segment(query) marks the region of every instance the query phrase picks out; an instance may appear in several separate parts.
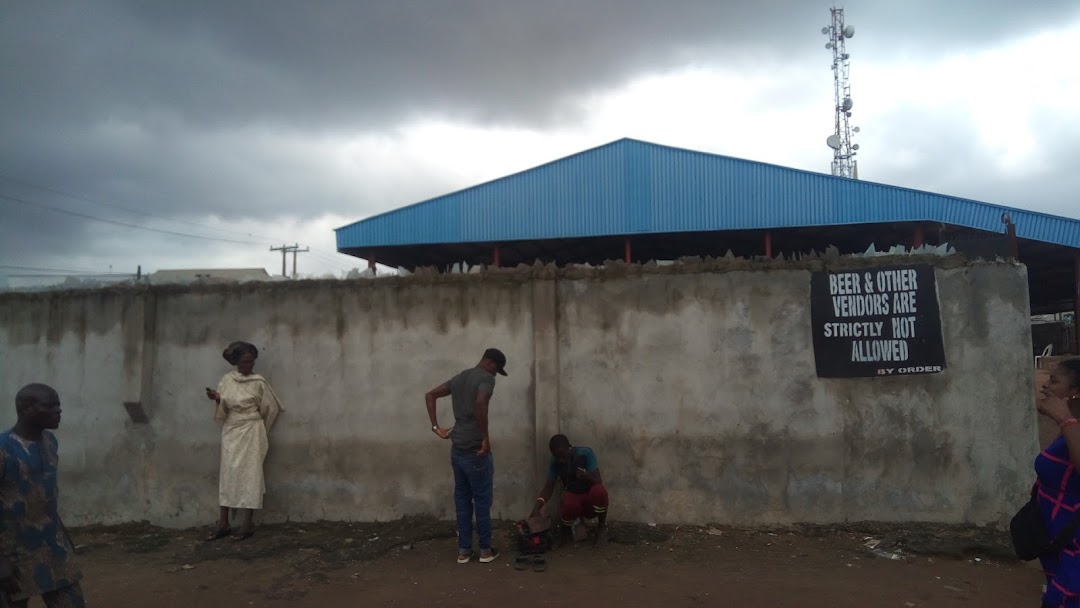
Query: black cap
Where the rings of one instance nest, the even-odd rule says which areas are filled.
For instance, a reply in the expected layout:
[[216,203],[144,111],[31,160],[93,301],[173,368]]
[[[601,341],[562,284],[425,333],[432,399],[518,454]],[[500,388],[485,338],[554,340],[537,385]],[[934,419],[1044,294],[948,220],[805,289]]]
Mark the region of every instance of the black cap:
[[483,355],[483,359],[488,359],[496,363],[497,367],[497,371],[500,375],[507,376],[505,369],[506,361],[506,356],[499,349],[493,348],[488,348]]

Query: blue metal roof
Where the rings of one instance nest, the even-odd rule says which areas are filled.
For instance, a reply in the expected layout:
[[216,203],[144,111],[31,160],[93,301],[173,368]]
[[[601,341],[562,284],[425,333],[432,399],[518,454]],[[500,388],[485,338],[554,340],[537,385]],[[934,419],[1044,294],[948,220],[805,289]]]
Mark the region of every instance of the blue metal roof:
[[933,221],[993,232],[1002,232],[1002,213],[1009,212],[1019,237],[1080,249],[1080,220],[1072,219],[893,186],[844,178],[629,139],[622,139],[512,175],[362,220],[336,230],[337,249],[429,244],[513,241],[659,233],[821,226],[889,222]]

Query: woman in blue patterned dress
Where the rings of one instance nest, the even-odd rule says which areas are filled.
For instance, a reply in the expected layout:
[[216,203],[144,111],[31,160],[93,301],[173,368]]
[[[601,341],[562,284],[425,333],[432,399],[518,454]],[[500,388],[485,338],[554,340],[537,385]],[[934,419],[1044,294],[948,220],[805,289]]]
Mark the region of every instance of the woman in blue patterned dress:
[[[1068,360],[1061,363],[1051,374],[1049,383],[1042,390],[1037,402],[1038,411],[1055,421],[1061,429],[1061,435],[1046,448],[1035,460],[1037,479],[1036,488],[1040,510],[1049,535],[1054,538],[1080,514],[1080,475],[1077,471],[1080,457],[1080,360]],[[1040,560],[1047,578],[1047,587],[1042,599],[1042,608],[1080,608],[1080,542],[1075,532],[1058,553],[1044,555]]]

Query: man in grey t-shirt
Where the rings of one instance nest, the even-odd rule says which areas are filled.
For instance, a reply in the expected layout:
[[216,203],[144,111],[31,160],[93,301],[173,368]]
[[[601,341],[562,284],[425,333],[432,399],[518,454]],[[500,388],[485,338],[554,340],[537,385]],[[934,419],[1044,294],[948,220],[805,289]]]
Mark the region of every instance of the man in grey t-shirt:
[[[491,530],[490,511],[493,495],[493,462],[488,431],[488,405],[494,390],[496,373],[505,376],[506,357],[499,349],[488,348],[477,365],[461,372],[446,382],[427,392],[425,398],[432,430],[437,435],[452,442],[451,463],[455,479],[455,505],[459,546],[457,561],[461,564],[468,563],[472,557],[473,516],[474,512],[480,551],[479,562],[486,563],[493,561],[499,552],[491,546]],[[438,426],[436,411],[437,398],[452,396],[455,424],[450,430]]]

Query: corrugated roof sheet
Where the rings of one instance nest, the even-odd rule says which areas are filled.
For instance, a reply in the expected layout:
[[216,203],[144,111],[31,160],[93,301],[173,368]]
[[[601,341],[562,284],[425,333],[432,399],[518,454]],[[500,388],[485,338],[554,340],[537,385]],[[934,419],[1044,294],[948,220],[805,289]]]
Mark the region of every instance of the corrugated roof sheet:
[[1080,248],[1080,220],[1062,217],[876,183],[844,178],[624,138],[529,170],[362,220],[336,230],[338,249],[405,245],[508,241],[696,231],[712,231],[915,221],[933,221],[1001,233],[1003,212],[1009,213],[1021,238]]

